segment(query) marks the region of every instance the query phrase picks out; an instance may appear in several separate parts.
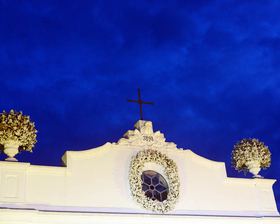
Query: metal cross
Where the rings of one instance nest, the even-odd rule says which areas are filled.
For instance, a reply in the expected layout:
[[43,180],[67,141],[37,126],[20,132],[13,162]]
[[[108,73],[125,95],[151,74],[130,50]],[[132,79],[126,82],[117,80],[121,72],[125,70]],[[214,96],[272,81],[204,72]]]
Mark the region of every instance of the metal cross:
[[127,99],[127,102],[137,102],[140,106],[140,110],[141,120],[143,120],[142,109],[142,104],[147,104],[154,105],[154,103],[152,102],[145,102],[141,100],[140,90],[141,91],[140,89],[136,89],[138,90],[139,99],[136,101],[137,100],[133,100]]

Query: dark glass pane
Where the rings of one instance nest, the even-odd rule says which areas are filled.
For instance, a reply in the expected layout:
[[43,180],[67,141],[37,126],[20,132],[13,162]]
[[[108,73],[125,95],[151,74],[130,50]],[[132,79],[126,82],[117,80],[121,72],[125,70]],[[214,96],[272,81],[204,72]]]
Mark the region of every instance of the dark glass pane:
[[142,189],[143,191],[147,191],[149,188],[149,186],[145,184],[142,184]]
[[162,201],[161,198],[160,193],[156,191],[152,192],[154,193],[154,196],[157,200]]
[[144,173],[142,175],[143,184],[144,183],[148,185],[152,184],[151,183],[151,178]]
[[162,192],[166,190],[167,188],[161,185],[157,185],[156,188],[157,191]]
[[168,187],[168,185],[166,181],[163,176],[160,175],[159,177],[159,181],[161,184],[162,185]]
[[159,174],[155,175],[152,179],[152,181],[153,185],[157,185],[159,182]]
[[150,177],[154,177],[157,173],[157,172],[150,170],[146,171],[144,171],[145,174]]
[[163,201],[167,199],[167,195],[169,193],[166,191],[162,193],[161,192],[162,200]]
[[148,170],[143,172],[141,177],[143,182],[142,185],[142,189],[145,193],[145,195],[153,200],[163,201],[167,199],[168,191],[168,185],[166,181],[163,176],[156,172],[151,170]]

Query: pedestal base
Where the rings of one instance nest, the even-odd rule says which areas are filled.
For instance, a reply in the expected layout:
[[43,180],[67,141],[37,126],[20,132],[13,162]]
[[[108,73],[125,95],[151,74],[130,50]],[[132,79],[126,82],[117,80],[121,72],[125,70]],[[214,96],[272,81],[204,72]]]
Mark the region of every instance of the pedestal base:
[[255,179],[256,178],[262,179],[265,178],[260,175],[255,175],[251,178]]
[[4,160],[6,161],[13,162],[17,162],[18,160],[16,158],[12,157],[8,157]]

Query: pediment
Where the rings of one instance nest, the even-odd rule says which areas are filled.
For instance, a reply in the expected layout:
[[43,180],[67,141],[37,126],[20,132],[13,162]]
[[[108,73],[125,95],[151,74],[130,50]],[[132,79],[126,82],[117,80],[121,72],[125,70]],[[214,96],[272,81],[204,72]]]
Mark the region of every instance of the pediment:
[[[23,208],[56,211],[94,212],[113,213],[131,213],[138,214],[158,212],[181,215],[243,215],[247,216],[270,215],[278,215],[273,193],[272,186],[275,180],[259,179],[231,178],[227,176],[224,162],[215,162],[202,157],[189,150],[178,149],[175,143],[166,141],[164,134],[159,131],[154,132],[152,122],[140,120],[136,123],[135,130],[130,130],[116,143],[107,143],[99,147],[82,151],[67,151],[62,159],[66,167],[35,166],[28,164],[18,163],[0,162],[0,173],[2,188],[0,196],[0,203],[2,207]],[[169,187],[171,197],[165,201],[153,203],[143,196],[141,176],[144,172],[149,170],[160,174],[166,181]],[[4,190],[9,188],[9,192]]]
[[136,146],[145,149],[153,149],[158,150],[163,149],[178,150],[177,146],[175,143],[171,142],[166,142],[166,139],[164,138],[164,134],[159,131],[154,132],[153,129],[152,123],[151,121],[147,121],[139,120],[135,125],[135,130],[130,130],[125,133],[123,138],[120,139],[117,143],[118,145],[129,146]]

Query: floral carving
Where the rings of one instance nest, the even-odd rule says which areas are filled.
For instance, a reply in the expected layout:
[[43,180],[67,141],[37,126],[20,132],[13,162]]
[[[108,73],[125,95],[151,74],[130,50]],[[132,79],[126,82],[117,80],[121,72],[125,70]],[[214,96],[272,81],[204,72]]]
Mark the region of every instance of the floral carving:
[[28,151],[32,152],[32,149],[37,141],[36,138],[36,134],[38,131],[33,127],[35,127],[34,122],[30,122],[30,117],[28,116],[23,115],[21,111],[19,112],[11,110],[10,113],[5,113],[7,112],[0,113],[0,144],[1,146],[0,151],[4,149],[4,145],[7,144],[12,141],[14,143],[18,143],[20,152],[21,151]]
[[[134,200],[144,208],[151,211],[164,213],[173,210],[175,206],[179,199],[180,193],[180,183],[177,166],[175,162],[164,154],[158,151],[154,150],[145,150],[139,152],[136,157],[132,157],[130,168],[129,179],[130,187],[132,196]],[[142,189],[142,181],[141,177],[143,170],[144,164],[148,162],[156,163],[164,168],[164,173],[169,183],[169,191],[167,197],[167,199],[163,201],[153,200],[145,195],[145,193]]]
[[254,139],[248,138],[250,139],[244,139],[240,142],[238,141],[237,145],[234,146],[234,150],[232,152],[232,163],[234,168],[240,172],[243,170],[245,174],[249,171],[250,162],[254,162],[258,163],[261,168],[265,169],[270,166],[271,162],[271,154],[267,146],[265,146],[263,142],[259,142],[259,140],[254,138]]
[[140,130],[136,129],[133,131],[128,131],[124,136],[124,137],[119,140],[117,144],[122,145],[134,146],[138,146],[142,148],[143,149],[148,149],[146,148],[158,150],[162,148],[169,149],[174,149],[174,150],[178,149],[175,143],[171,142],[166,142],[166,139],[165,139],[163,134],[158,131],[154,133],[152,127],[152,123],[149,121],[147,121],[144,126],[140,128]]

